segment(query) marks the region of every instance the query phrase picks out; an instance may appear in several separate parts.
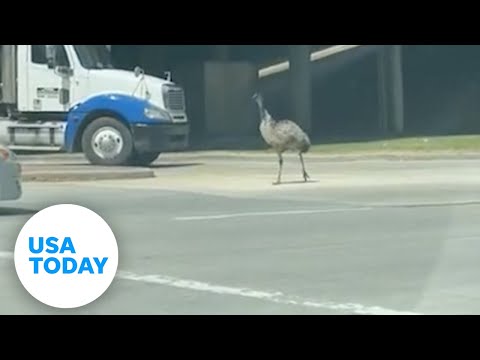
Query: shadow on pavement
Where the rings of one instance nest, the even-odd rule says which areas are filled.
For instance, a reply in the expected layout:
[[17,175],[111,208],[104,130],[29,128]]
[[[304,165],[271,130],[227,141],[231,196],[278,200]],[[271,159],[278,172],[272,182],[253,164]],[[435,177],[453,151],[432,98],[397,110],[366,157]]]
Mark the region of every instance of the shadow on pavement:
[[304,180],[300,180],[284,181],[282,179],[282,182],[276,186],[289,185],[302,184],[306,184],[317,183],[320,181],[316,180],[308,180],[306,183]]
[[28,215],[33,215],[39,211],[39,210],[21,208],[13,207],[0,207],[0,217],[5,216],[9,216]]
[[158,164],[153,164],[145,167],[152,168],[160,169],[163,168],[168,168],[187,167],[200,166],[205,165],[204,163],[200,163],[196,162],[198,163],[178,163]]
[[71,168],[82,169],[80,168],[89,169],[103,169],[101,170],[110,169],[120,169],[147,168],[168,168],[183,167],[200,166],[205,164],[203,163],[173,163],[154,164],[143,166],[112,166],[92,165],[88,163],[68,163],[54,163],[32,164],[26,163],[22,165],[26,168],[32,168],[39,169],[50,168],[55,169],[62,168]]

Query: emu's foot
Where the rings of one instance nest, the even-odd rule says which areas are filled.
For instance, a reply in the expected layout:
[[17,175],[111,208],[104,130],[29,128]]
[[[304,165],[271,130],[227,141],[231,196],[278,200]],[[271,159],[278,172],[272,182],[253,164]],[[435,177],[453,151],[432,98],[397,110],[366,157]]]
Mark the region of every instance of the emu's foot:
[[282,184],[281,183],[281,181],[276,181],[271,184],[275,186]]
[[310,177],[306,171],[303,172],[303,177],[305,182],[309,182],[307,181],[310,180]]

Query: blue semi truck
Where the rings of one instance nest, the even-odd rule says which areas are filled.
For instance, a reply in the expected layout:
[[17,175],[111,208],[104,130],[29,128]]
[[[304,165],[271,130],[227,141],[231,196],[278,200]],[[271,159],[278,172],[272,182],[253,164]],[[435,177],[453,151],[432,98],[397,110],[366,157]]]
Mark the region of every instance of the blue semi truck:
[[189,144],[189,123],[186,111],[184,89],[171,81],[170,76],[164,79],[147,75],[138,67],[131,71],[115,69],[110,60],[108,46],[104,45],[0,45],[0,141],[14,151],[28,150],[39,151],[83,152],[92,165],[148,165],[156,159],[160,153],[186,150]]

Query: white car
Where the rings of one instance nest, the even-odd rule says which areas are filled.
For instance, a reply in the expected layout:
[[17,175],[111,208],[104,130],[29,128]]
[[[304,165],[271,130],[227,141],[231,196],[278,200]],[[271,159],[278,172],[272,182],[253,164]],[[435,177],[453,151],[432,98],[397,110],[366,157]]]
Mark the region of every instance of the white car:
[[21,175],[22,171],[21,166],[17,159],[15,153],[4,146],[0,144],[0,201],[17,200],[22,196],[22,188]]

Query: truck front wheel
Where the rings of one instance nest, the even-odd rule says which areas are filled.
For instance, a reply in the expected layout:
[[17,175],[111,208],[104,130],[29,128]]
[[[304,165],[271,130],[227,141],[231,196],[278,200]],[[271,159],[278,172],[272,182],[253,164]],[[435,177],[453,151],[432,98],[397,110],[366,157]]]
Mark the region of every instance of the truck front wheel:
[[82,137],[82,148],[86,157],[92,164],[108,166],[119,166],[128,164],[133,153],[133,141],[131,133],[128,128],[115,118],[109,117],[100,117],[88,125],[85,130]]

